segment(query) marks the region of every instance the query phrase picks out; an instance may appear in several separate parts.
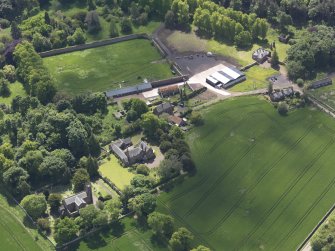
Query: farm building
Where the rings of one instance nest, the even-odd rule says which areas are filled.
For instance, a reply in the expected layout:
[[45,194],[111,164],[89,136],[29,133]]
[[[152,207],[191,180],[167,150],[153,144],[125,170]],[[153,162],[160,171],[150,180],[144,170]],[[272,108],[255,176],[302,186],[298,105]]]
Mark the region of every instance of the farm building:
[[107,91],[106,94],[107,98],[113,98],[125,96],[134,94],[138,94],[143,92],[148,91],[153,89],[151,83],[144,83],[135,86],[118,89]]
[[216,86],[220,84],[220,81],[219,81],[211,76],[210,76],[206,78],[206,83],[210,84],[210,85],[215,87]]
[[160,96],[164,98],[165,97],[167,97],[175,95],[179,93],[179,86],[177,85],[172,85],[174,86],[163,87],[158,89],[158,92]]
[[60,215],[74,217],[79,215],[79,210],[82,208],[86,207],[86,205],[94,203],[93,202],[93,198],[91,185],[86,185],[86,190],[84,191],[69,197],[62,200],[62,204],[59,208],[59,211]]
[[183,119],[177,116],[172,115],[168,117],[168,120],[170,124],[175,125],[179,127],[186,126],[186,121]]
[[313,83],[308,86],[308,89],[315,89],[326,86],[331,85],[332,85],[332,79],[328,78],[326,78],[321,80],[320,80]]
[[260,48],[255,51],[254,51],[252,55],[252,59],[261,64],[262,63],[264,63],[270,56],[271,58],[271,52],[267,50],[263,49],[265,48]]
[[284,97],[291,97],[294,93],[293,88],[291,87],[287,88],[286,88],[282,90],[276,91],[269,95],[271,100],[271,101],[276,102],[280,101],[284,99],[286,98]]
[[245,80],[246,80],[246,78],[244,73],[236,69],[236,68],[225,67],[220,70],[214,73],[206,78],[206,82],[211,85],[215,87],[222,87],[226,89],[232,86]]
[[132,146],[132,143],[130,139],[125,139],[127,140],[119,140],[114,142],[110,145],[110,149],[123,163],[123,164],[127,166],[130,165],[155,158],[155,156],[153,150],[146,142],[142,141],[136,146]]
[[154,108],[153,113],[158,116],[159,115],[163,114],[161,113],[165,113],[172,114],[174,109],[174,108],[172,104],[168,102],[164,103],[163,103],[159,105]]

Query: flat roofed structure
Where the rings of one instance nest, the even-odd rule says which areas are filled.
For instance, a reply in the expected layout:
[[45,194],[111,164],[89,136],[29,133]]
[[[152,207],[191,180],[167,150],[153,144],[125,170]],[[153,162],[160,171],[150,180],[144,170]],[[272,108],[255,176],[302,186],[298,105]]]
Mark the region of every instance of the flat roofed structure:
[[225,84],[229,82],[230,81],[232,80],[226,77],[220,73],[219,72],[215,72],[215,73],[211,75],[212,77],[216,79],[223,84]]
[[244,73],[240,71],[235,68],[232,68],[224,66],[222,69],[214,73],[206,78],[207,83],[217,87],[222,87],[226,89],[236,84],[245,80],[246,78]]
[[224,67],[221,71],[232,77],[234,79],[236,79],[240,77],[245,75],[244,73],[236,69],[231,68],[227,67]]
[[148,91],[153,89],[151,83],[144,83],[135,86],[129,87],[108,91],[106,92],[106,96],[109,98],[120,97],[128,95],[137,94],[143,92]]
[[216,79],[211,76],[209,76],[206,78],[206,82],[211,85],[214,86],[218,85],[220,82]]

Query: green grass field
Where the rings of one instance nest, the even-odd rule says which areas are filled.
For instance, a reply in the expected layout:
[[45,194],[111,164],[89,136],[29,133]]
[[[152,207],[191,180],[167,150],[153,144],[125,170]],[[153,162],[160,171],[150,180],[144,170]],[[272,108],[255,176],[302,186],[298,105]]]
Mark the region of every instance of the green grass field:
[[138,226],[134,220],[130,218],[124,218],[120,225],[112,226],[110,230],[108,231],[99,232],[86,239],[85,239],[78,244],[68,249],[74,251],[74,250],[87,251],[91,250],[100,251],[122,251],[168,251],[166,243],[161,244],[156,242],[153,238],[153,232],[145,228],[138,227]]
[[[42,235],[39,235],[36,229],[32,228],[30,224],[23,225],[25,213],[20,209],[16,206],[9,204],[7,200],[3,195],[3,190],[0,186],[0,213],[1,217],[0,224],[0,243],[1,241],[0,249],[9,251],[14,250],[42,251],[54,250],[50,243],[43,239]],[[37,239],[34,238],[37,237]]]
[[237,92],[241,92],[250,91],[258,89],[265,89],[268,87],[268,83],[269,83],[267,79],[272,76],[279,73],[275,70],[271,68],[263,68],[259,66],[254,66],[246,71],[245,73],[247,78],[246,81],[240,83],[236,85],[229,89],[229,91]]
[[45,58],[44,63],[48,68],[51,74],[55,78],[59,89],[65,91],[71,95],[88,91],[106,91],[112,89],[133,85],[143,82],[145,78],[149,80],[157,80],[167,78],[172,75],[169,65],[166,61],[162,59],[156,48],[152,46],[148,40],[142,39],[137,39],[107,46],[81,51]]
[[9,84],[10,92],[11,90],[11,95],[8,97],[0,97],[0,103],[3,103],[7,105],[10,105],[14,97],[19,96],[25,97],[26,95],[26,93],[24,89],[22,84],[18,82],[13,83]]
[[191,131],[188,136],[193,158],[197,166],[197,172],[195,176],[175,185],[171,192],[162,194],[159,198],[159,210],[172,214],[179,223],[193,232],[199,242],[216,250],[295,250],[334,202],[333,195],[335,191],[335,175],[333,168],[335,147],[334,142],[334,120],[313,108],[305,108],[291,112],[286,116],[280,116],[274,108],[260,97],[245,97],[226,101],[202,110],[206,125]]
[[114,155],[110,155],[110,160],[105,159],[103,163],[100,165],[99,170],[102,174],[105,177],[111,180],[119,189],[123,189],[126,185],[130,185],[130,181],[134,176],[134,174],[128,171],[127,168],[122,167],[119,163],[117,159]]

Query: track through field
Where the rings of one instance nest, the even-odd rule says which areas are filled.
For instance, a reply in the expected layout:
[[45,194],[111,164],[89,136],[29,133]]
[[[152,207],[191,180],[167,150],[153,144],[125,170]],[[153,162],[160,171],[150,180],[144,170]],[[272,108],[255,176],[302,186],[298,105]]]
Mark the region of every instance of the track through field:
[[213,250],[292,250],[296,248],[332,205],[331,193],[335,193],[335,176],[331,163],[335,163],[335,155],[330,153],[335,152],[334,121],[318,111],[307,108],[294,111],[286,117],[279,116],[270,104],[256,97],[246,97],[225,101],[204,110],[205,125],[190,132],[192,154],[198,169],[196,175],[175,186],[171,192],[161,194],[158,203],[168,212],[193,233],[198,241],[208,246]]

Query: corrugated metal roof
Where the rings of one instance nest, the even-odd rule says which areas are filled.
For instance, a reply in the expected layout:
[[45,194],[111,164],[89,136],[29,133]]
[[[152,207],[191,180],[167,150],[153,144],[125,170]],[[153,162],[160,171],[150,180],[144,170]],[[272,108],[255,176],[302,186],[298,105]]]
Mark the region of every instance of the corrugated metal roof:
[[245,74],[235,68],[225,67],[220,71],[222,71],[233,78],[234,79],[236,79],[240,77],[245,75]]
[[228,83],[230,80],[231,82],[231,80],[218,72],[216,72],[210,76],[216,79],[220,82],[224,84]]
[[124,96],[130,94],[147,91],[152,89],[152,87],[151,83],[144,83],[135,86],[118,89],[109,91],[106,92],[106,96],[109,98],[117,96]]

